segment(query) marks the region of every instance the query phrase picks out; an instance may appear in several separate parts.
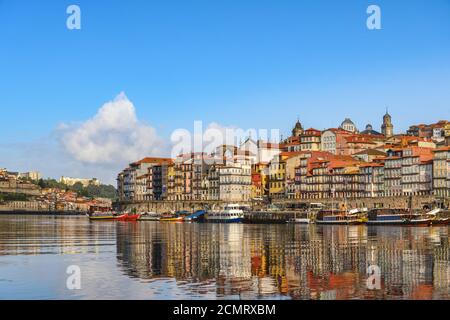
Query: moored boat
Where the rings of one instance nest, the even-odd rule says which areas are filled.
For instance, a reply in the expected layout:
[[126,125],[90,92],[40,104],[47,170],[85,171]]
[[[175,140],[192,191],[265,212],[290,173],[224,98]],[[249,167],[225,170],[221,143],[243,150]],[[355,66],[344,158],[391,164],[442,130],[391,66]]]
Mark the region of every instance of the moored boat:
[[87,213],[89,220],[95,221],[100,220],[113,220],[116,218],[116,214],[113,212],[96,212],[88,214]]
[[450,223],[450,218],[435,218],[437,219],[432,219],[431,221],[431,225],[434,226],[449,225]]
[[309,224],[313,223],[311,219],[309,218],[295,218],[289,221],[290,223],[299,224]]
[[303,212],[298,216],[297,217],[297,212],[295,212],[294,216],[295,217],[287,221],[290,223],[297,224],[311,224],[315,223],[315,216],[312,212],[308,211],[304,212]]
[[223,223],[239,223],[243,221],[244,217],[244,213],[243,211],[238,204],[227,204],[223,210],[216,212],[212,212],[208,213],[206,218],[208,222]]
[[447,216],[441,216],[440,214],[442,210],[439,208],[435,209],[434,209],[426,213],[427,216],[431,218],[431,223],[429,223],[433,226],[437,226],[448,225],[450,224],[450,218]]
[[140,215],[142,216],[139,217],[139,221],[159,221],[161,217],[162,216],[158,213],[154,212],[146,212]]
[[412,213],[408,210],[392,209],[374,209],[369,211],[367,225],[380,225],[421,226],[427,226],[431,225],[432,219],[428,216],[424,216],[417,214]]
[[349,211],[341,210],[321,210],[317,215],[316,222],[317,224],[338,225],[354,225],[363,224],[367,222],[367,218],[366,209],[354,209]]
[[181,215],[176,213],[177,214],[168,213],[170,214],[163,214],[159,220],[161,222],[183,222],[184,216]]
[[125,213],[125,214],[120,215],[116,217],[115,216],[115,220],[122,221],[137,221],[139,219],[140,215],[141,214],[129,214]]
[[188,215],[183,217],[183,220],[187,222],[202,222],[205,220],[205,216],[207,212],[204,210],[199,210],[193,213],[194,214]]

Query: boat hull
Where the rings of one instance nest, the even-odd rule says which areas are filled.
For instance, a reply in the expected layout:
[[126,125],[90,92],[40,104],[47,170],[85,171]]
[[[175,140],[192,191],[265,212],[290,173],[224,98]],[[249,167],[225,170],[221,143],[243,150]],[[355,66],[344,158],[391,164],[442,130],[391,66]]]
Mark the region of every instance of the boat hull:
[[110,220],[114,220],[117,218],[114,216],[89,216],[89,220],[94,221],[101,221]]
[[290,220],[289,219],[289,223],[296,224],[311,224],[312,222],[312,220],[307,218],[298,218]]
[[142,217],[142,216],[137,220],[142,221],[158,221],[161,219],[158,217]]
[[119,216],[115,218],[115,220],[120,221],[137,221],[139,219],[140,215],[128,215],[124,214],[124,215]]
[[364,221],[322,221],[318,220],[317,219],[316,224],[321,225],[361,225],[365,223]]
[[209,218],[208,220],[207,218],[207,222],[212,223],[241,223],[243,220],[243,218],[233,218],[229,219],[223,218],[212,218],[214,219]]
[[432,220],[431,223],[432,226],[436,226],[449,225],[450,223],[450,218],[443,218],[445,219],[440,219]]
[[205,210],[199,210],[194,213],[184,217],[184,221],[189,223],[192,222],[204,222],[205,220],[205,215],[207,214]]
[[162,222],[183,222],[183,217],[179,217],[175,218],[160,218],[159,221]]
[[395,220],[391,221],[387,220],[388,221],[369,221],[368,220],[367,225],[372,226],[411,226],[424,227],[432,225],[432,221],[427,219],[423,220],[405,220],[399,221]]
[[367,225],[372,226],[385,226],[389,225],[398,226],[405,225],[404,221],[398,221],[394,220],[392,221],[369,221],[368,220]]

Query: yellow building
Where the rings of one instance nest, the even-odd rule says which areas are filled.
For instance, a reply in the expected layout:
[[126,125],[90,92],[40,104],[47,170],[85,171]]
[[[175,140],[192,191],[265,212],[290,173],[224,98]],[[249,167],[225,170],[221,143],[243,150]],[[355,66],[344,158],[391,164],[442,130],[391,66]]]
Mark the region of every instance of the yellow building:
[[167,193],[167,198],[172,201],[176,200],[175,193],[175,167],[174,163],[170,163],[172,164],[169,164],[167,174],[168,174]]
[[184,183],[182,167],[183,167],[183,162],[178,159],[177,159],[175,163],[174,164],[174,191],[173,200],[182,200],[182,197],[184,189]]
[[286,179],[285,181],[286,173],[286,163],[282,155],[285,153],[281,153],[280,155],[276,156],[270,161],[269,168],[269,197],[273,199],[274,198],[283,198],[285,195],[285,187]]
[[[296,196],[295,195],[294,185],[295,175],[295,167],[299,165],[301,156],[305,153],[300,151],[301,152],[282,152],[277,156],[273,158],[269,165],[269,196],[272,198],[280,198],[287,197],[288,193],[292,193],[292,197]],[[288,185],[290,186],[288,191]]]

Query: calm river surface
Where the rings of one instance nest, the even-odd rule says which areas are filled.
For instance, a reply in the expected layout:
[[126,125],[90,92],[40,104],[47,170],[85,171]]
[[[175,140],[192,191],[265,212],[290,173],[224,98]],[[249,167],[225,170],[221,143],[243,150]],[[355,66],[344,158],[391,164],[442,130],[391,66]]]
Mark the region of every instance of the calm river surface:
[[[345,226],[208,224],[178,224],[158,222],[125,222],[105,221],[91,222],[85,217],[57,217],[0,215],[0,299],[450,299],[450,256],[449,227],[436,227],[430,228]],[[368,290],[366,270],[369,265],[378,265],[381,271],[381,290]],[[81,290],[67,290],[67,268],[72,265],[79,266],[81,273]]]

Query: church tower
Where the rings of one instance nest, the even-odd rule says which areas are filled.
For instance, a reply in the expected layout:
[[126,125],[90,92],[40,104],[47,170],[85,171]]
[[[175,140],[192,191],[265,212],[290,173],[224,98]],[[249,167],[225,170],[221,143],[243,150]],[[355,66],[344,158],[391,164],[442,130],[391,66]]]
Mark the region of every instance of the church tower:
[[393,135],[393,129],[392,118],[390,114],[388,113],[388,109],[383,117],[383,123],[381,127],[382,133],[386,138],[392,137]]
[[296,124],[295,125],[295,126],[292,131],[292,136],[294,137],[298,137],[303,134],[303,130],[304,131],[302,126],[299,120],[298,120]]

